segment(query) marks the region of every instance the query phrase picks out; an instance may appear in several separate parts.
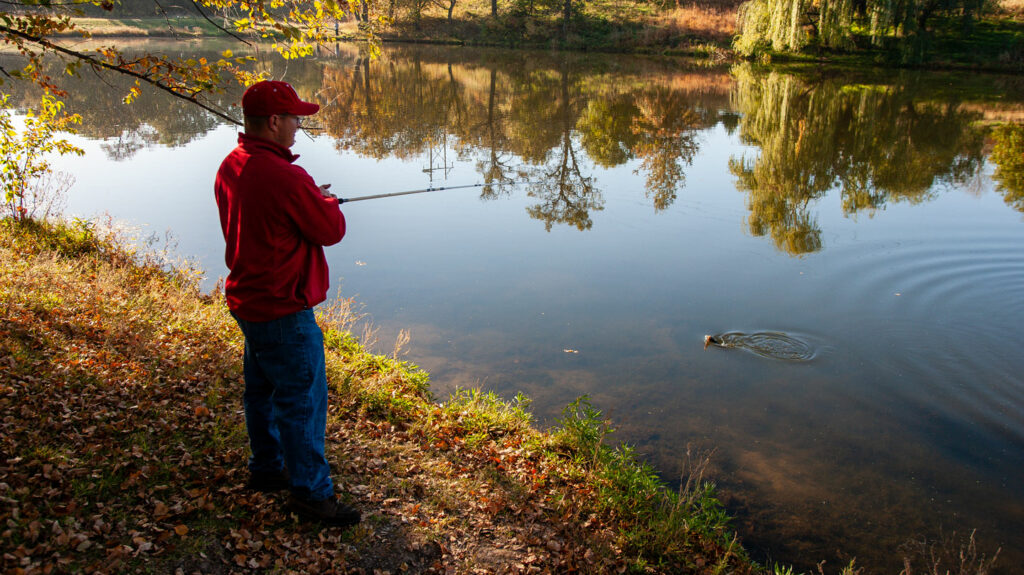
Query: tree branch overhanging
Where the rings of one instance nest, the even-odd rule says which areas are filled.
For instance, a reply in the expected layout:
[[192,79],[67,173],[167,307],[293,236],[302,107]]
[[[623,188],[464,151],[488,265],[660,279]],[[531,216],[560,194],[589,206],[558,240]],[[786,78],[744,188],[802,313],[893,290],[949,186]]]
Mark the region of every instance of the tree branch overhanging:
[[236,125],[243,125],[240,121],[213,107],[200,101],[196,97],[198,92],[188,95],[162,83],[160,81],[144,74],[103,61],[89,54],[68,48],[54,43],[44,38],[35,36],[9,27],[5,25],[0,25],[0,33],[20,38],[48,50],[75,58],[96,68],[100,68],[128,76],[171,94],[175,97],[189,102],[224,120]]
[[250,42],[240,37],[231,31],[228,30],[210,18],[203,10],[200,4],[195,0],[191,0],[191,2],[195,7],[198,12],[204,19],[223,32],[248,46],[252,45]]

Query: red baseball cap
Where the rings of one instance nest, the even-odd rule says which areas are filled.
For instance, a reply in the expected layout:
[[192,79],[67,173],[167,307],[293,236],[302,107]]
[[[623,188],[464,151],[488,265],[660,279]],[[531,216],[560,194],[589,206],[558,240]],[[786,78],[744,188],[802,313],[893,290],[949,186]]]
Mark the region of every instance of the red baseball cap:
[[286,115],[305,116],[317,113],[320,108],[319,104],[302,101],[291,85],[281,81],[261,81],[248,88],[244,94],[242,100],[243,113],[248,116],[266,116],[288,114]]

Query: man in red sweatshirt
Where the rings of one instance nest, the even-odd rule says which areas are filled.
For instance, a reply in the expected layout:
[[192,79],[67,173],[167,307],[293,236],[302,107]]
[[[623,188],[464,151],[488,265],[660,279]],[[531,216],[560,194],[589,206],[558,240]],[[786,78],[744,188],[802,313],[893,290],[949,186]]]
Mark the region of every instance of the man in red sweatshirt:
[[286,82],[264,81],[249,87],[242,99],[245,127],[236,147],[222,163],[215,179],[215,193],[226,244],[226,262],[230,271],[225,284],[227,304],[245,337],[244,364],[244,407],[251,450],[249,487],[261,491],[292,490],[287,508],[302,518],[342,526],[358,524],[361,513],[336,499],[325,452],[327,389],[323,336],[311,308],[325,300],[330,280],[323,247],[340,242],[345,233],[345,219],[339,208],[339,200],[328,192],[329,184],[318,186],[305,170],[293,163],[299,157],[290,152],[303,117],[317,113],[319,105],[301,100]]

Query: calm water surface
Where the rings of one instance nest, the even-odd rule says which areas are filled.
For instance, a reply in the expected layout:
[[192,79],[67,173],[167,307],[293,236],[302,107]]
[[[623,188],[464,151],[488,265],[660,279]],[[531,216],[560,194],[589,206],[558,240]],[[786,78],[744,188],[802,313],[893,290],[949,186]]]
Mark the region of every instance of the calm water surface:
[[[871,72],[856,76],[799,76],[744,66],[708,70],[676,61],[532,53],[391,49],[374,63],[345,52],[308,63],[268,63],[274,73],[323,103],[319,130],[299,139],[295,150],[312,176],[345,197],[443,185],[492,183],[488,186],[344,205],[350,231],[341,245],[327,250],[336,287],[361,302],[380,330],[383,348],[402,327],[413,334],[407,358],[428,370],[439,397],[459,385],[529,395],[541,424],[552,423],[567,403],[584,394],[616,422],[616,439],[629,442],[671,482],[678,479],[687,446],[714,450],[712,471],[747,548],[758,558],[795,562],[806,570],[824,558],[831,567],[851,557],[876,572],[899,572],[899,546],[910,539],[976,532],[983,552],[1001,547],[1003,572],[1024,574],[1024,355],[1020,351],[1024,321],[1024,190],[1019,139],[988,130],[986,122],[1023,116],[1021,78]],[[180,254],[198,259],[211,284],[226,273],[212,190],[213,174],[236,140],[236,130],[177,103],[152,98],[127,109],[100,102],[73,102],[73,110],[86,115],[85,159],[63,158],[58,163],[76,176],[67,212],[88,215],[106,211],[155,234],[172,231]],[[781,332],[814,350],[809,361],[782,361],[735,348],[704,347],[705,334]]]

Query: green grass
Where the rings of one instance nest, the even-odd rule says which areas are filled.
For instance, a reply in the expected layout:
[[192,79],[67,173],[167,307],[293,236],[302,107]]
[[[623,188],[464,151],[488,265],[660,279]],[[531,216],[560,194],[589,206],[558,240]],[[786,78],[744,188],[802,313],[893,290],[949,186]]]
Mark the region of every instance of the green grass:
[[579,398],[564,409],[553,436],[556,454],[569,456],[579,468],[589,471],[591,480],[587,482],[596,488],[596,498],[602,511],[616,516],[629,517],[619,535],[625,547],[638,550],[646,563],[660,567],[662,558],[694,553],[695,540],[714,546],[723,560],[722,567],[730,565],[729,556],[746,561],[746,554],[736,542],[730,527],[728,514],[716,497],[714,484],[703,479],[703,465],[688,469],[689,475],[677,493],[669,492],[655,470],[638,459],[633,448],[626,445],[609,446],[605,439],[613,430],[610,421],[584,397]]
[[1006,19],[1000,20],[987,18],[973,24],[971,28],[965,31],[961,22],[957,19],[946,19],[937,21],[932,44],[932,58],[934,62],[984,69],[1002,69],[1024,70],[1024,22]]

